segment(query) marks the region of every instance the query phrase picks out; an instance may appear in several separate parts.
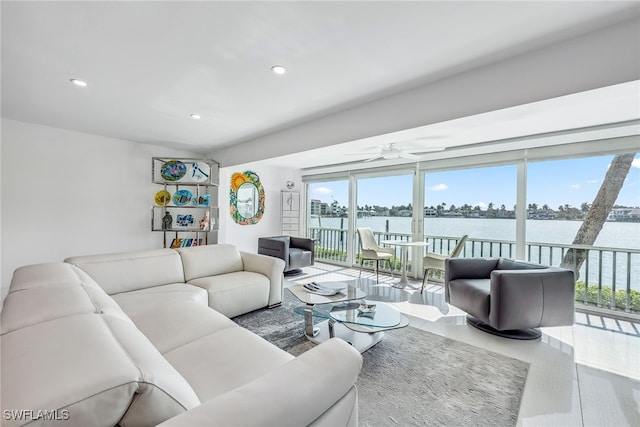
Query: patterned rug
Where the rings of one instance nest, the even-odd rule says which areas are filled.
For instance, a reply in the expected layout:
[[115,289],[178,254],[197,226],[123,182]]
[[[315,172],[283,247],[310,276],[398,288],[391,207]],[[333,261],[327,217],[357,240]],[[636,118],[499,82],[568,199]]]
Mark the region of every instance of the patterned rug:
[[[385,332],[383,340],[363,354],[363,367],[356,384],[359,395],[359,426],[515,426],[529,365],[524,362],[408,326],[404,328]],[[236,317],[234,321],[294,355],[298,355],[314,346],[303,335],[303,317],[293,313],[293,308],[300,305],[286,290],[283,305],[275,309],[260,310]]]

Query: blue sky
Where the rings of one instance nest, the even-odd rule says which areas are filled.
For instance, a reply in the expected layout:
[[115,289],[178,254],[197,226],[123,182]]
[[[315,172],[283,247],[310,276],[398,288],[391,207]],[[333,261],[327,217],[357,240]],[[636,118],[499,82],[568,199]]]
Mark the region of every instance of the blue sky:
[[[528,163],[528,204],[535,203],[541,208],[545,203],[555,210],[561,205],[567,204],[579,208],[583,202],[591,203],[599,189],[613,156],[599,156],[586,158]],[[452,204],[459,206],[466,203],[474,206],[479,204],[484,210],[491,201],[497,209],[503,203],[508,209],[512,209],[516,199],[516,177],[517,169],[515,165],[442,172],[427,173],[425,185],[425,205],[430,206],[445,202],[448,206]],[[362,179],[358,179],[358,205],[377,205],[390,207],[394,205],[405,205],[411,202],[412,188],[412,175]],[[311,197],[331,204],[335,198],[340,205],[348,205],[348,181],[316,183],[310,185]],[[637,155],[616,204],[629,206],[640,206],[640,155]]]

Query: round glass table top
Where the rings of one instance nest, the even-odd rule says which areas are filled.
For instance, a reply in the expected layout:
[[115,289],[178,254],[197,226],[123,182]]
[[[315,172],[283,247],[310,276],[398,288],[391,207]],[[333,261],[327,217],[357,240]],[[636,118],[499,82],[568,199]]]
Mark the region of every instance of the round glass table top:
[[393,306],[385,303],[376,302],[362,300],[360,304],[336,305],[329,312],[330,318],[338,322],[382,328],[389,328],[400,325],[402,319],[400,311]]

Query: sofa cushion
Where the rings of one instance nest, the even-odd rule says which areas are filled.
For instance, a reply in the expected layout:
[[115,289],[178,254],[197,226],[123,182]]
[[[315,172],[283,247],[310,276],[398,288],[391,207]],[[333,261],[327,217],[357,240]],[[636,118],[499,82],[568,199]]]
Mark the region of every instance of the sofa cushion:
[[155,307],[162,304],[173,304],[182,301],[192,301],[207,306],[208,302],[208,295],[207,291],[199,287],[183,283],[177,283],[147,288],[135,291],[121,293],[110,295],[113,300],[117,302],[124,312],[130,315],[140,310],[144,311],[151,310]]
[[119,425],[126,426],[149,426],[154,425],[197,406],[201,403],[191,386],[185,379],[159,352],[142,332],[132,324],[123,321],[115,317],[103,315],[101,317],[109,327],[110,331],[129,360],[138,370],[136,394]]
[[175,349],[188,343],[227,328],[235,328],[239,326],[225,316],[198,302],[186,300],[171,303],[151,304],[129,313],[132,320],[140,330],[162,354]]
[[161,249],[157,250],[130,252],[111,254],[72,257],[65,259],[65,262],[76,265],[94,279],[109,295],[157,286],[175,283],[184,282],[184,273],[180,256],[177,252],[171,249]]
[[213,245],[207,245],[185,248],[180,248],[176,249],[182,258],[182,262],[184,267],[184,281],[188,282],[194,279],[211,276],[240,271],[244,269],[243,263],[240,252],[234,245],[226,244],[217,244]]
[[[1,338],[2,410],[57,410],[63,417],[65,412],[74,425],[92,426],[97,425],[106,426],[115,425],[123,419],[132,421],[122,425],[142,425],[139,421],[144,419],[147,425],[152,425],[198,405],[199,401],[190,386],[131,323],[116,317],[91,313],[71,316],[40,323],[5,334]],[[5,420],[6,425],[19,425],[23,422]]]
[[[241,327],[228,328],[190,343],[164,354],[166,358],[184,377],[191,385],[202,402],[206,401],[250,382],[293,359],[294,357],[253,333]],[[210,368],[215,365],[215,369]]]
[[189,284],[197,286],[206,290],[209,295],[209,306],[215,310],[229,317],[233,317],[242,314],[267,306],[269,302],[270,284],[269,278],[261,274],[257,273],[242,271],[230,273],[190,280]]
[[4,302],[4,307],[1,314],[1,333],[3,334],[22,328],[55,319],[79,314],[94,313],[107,313],[129,320],[117,304],[88,276],[76,267],[69,264],[57,263],[48,263],[20,267],[14,274],[9,293]]

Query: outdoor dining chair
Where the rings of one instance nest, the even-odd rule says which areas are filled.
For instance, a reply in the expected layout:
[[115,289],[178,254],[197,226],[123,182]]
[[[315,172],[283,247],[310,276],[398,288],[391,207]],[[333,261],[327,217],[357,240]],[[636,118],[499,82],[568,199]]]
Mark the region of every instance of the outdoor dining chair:
[[361,274],[364,260],[375,260],[376,262],[375,270],[376,274],[376,282],[379,282],[379,278],[378,273],[380,260],[386,260],[389,264],[392,278],[393,274],[392,272],[393,268],[391,260],[394,256],[394,249],[381,247],[377,243],[371,228],[357,228],[361,250],[361,257],[359,278]]
[[427,253],[423,260],[424,273],[423,277],[423,281],[421,291],[423,293],[426,283],[428,272],[430,270],[438,270],[445,271],[445,260],[449,258],[453,258],[458,257],[461,252],[468,237],[468,235],[463,235],[458,241],[455,247],[449,254]]

